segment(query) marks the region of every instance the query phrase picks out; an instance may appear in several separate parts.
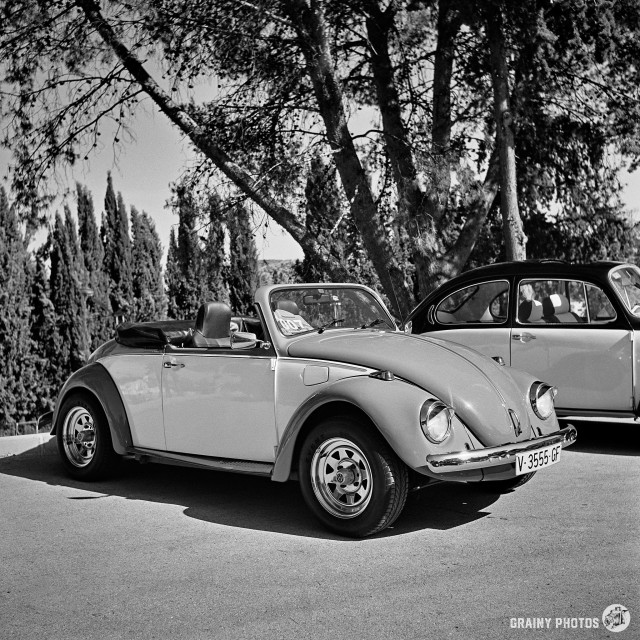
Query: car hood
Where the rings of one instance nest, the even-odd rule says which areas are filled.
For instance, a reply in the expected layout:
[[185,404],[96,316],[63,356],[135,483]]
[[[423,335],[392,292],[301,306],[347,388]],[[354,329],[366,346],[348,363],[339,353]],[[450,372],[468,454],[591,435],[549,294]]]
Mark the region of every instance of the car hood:
[[[517,384],[507,368],[471,349],[458,344],[434,338],[416,336],[403,333],[372,330],[356,330],[358,331],[306,334],[288,345],[288,354],[293,357],[328,360],[354,364],[375,369],[389,370],[398,376],[423,388],[451,406],[459,417],[484,446],[494,446],[531,438],[531,429],[525,401],[528,390]],[[516,412],[523,432],[517,438],[508,409]]]

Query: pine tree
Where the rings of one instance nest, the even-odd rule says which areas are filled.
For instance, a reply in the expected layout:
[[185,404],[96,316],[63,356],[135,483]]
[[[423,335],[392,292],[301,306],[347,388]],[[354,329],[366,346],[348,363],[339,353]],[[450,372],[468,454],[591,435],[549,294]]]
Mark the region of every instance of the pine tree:
[[153,222],[144,211],[140,215],[132,205],[131,210],[132,248],[132,277],[133,299],[133,318],[138,321],[158,319],[164,315],[164,298],[161,265],[162,251],[159,238]]
[[245,314],[252,310],[254,294],[259,282],[257,252],[253,233],[250,212],[242,205],[237,205],[232,208],[227,216],[227,223],[230,243],[229,252],[229,265],[227,279],[229,290],[230,305],[236,313]]
[[131,242],[128,229],[128,219],[123,199],[120,193],[116,197],[110,172],[107,179],[107,189],[105,197],[103,220],[101,232],[104,250],[104,268],[109,277],[110,301],[114,314],[119,318],[128,317],[132,301],[131,250]]
[[32,351],[32,345],[30,333],[30,317],[31,311],[29,293],[31,284],[32,270],[24,236],[14,209],[9,203],[5,190],[0,186],[0,358],[3,364],[0,374],[0,430],[33,418],[36,410],[37,391],[36,378],[36,361]]
[[93,202],[91,194],[87,188],[78,183],[77,188],[78,205],[77,209],[78,225],[78,232],[84,264],[88,275],[87,286],[87,309],[88,313],[87,324],[91,337],[91,348],[94,349],[111,337],[115,323],[109,299],[109,280],[104,268],[104,251],[95,218]]

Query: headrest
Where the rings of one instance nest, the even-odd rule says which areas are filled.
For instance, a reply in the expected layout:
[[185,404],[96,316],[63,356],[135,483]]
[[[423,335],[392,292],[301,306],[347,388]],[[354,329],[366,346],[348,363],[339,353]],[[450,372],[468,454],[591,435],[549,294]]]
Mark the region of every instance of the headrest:
[[225,338],[230,336],[231,310],[227,304],[219,302],[206,302],[199,308],[196,320],[195,330],[206,338]]
[[294,315],[299,315],[300,311],[298,306],[296,302],[291,300],[281,300],[276,302],[276,309],[280,309],[288,312]]
[[543,304],[537,300],[528,300],[530,301],[525,301],[520,304],[518,312],[518,317],[521,322],[537,322],[542,318],[543,312]]
[[564,295],[558,294],[553,294],[542,301],[543,311],[543,315],[546,316],[557,315],[562,313],[566,313],[570,311],[570,305],[568,300]]

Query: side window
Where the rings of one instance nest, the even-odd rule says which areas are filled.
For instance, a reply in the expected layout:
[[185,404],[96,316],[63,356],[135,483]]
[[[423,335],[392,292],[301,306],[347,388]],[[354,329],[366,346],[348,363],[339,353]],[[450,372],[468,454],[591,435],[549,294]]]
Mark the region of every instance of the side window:
[[489,324],[500,324],[506,322],[509,296],[509,285],[507,281],[493,281],[470,286],[455,292],[443,300],[436,309],[435,316],[438,323],[443,324],[476,323]]
[[589,322],[593,324],[599,324],[609,322],[616,319],[616,313],[609,299],[606,295],[600,288],[593,285],[587,284],[586,290],[589,318]]
[[603,297],[608,311],[595,311],[608,321],[615,317],[615,313],[605,294],[598,288],[580,281],[562,280],[526,280],[519,283],[518,316],[518,322],[524,324],[573,324],[594,322],[595,317],[594,313],[596,304],[603,305],[600,301]]

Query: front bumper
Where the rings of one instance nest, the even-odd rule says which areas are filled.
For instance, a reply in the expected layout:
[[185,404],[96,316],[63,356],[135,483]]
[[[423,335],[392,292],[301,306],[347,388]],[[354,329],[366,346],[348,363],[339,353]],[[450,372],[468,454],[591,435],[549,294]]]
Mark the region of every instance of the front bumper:
[[577,431],[574,426],[570,425],[552,434],[536,439],[495,447],[426,456],[428,470],[435,474],[458,473],[469,470],[478,470],[515,463],[516,454],[534,451],[550,445],[561,444],[564,449],[575,442],[577,435]]

